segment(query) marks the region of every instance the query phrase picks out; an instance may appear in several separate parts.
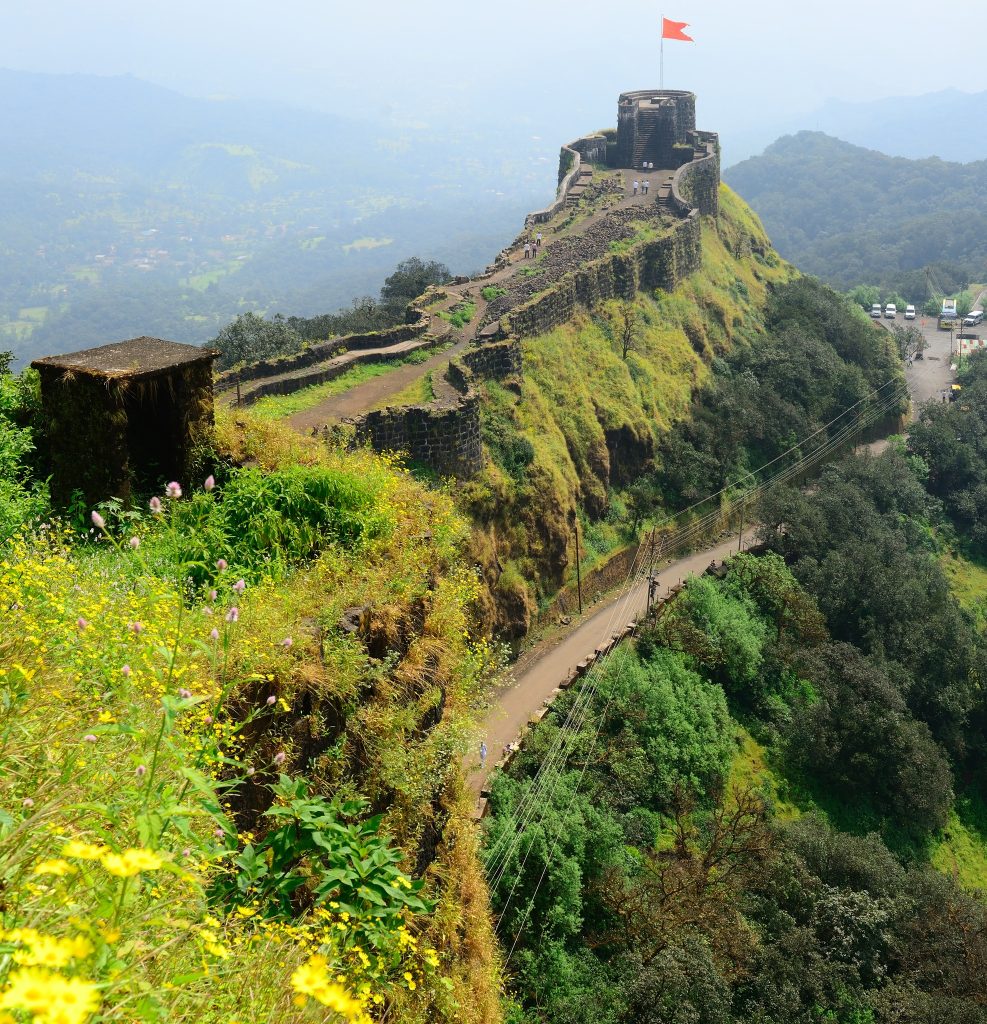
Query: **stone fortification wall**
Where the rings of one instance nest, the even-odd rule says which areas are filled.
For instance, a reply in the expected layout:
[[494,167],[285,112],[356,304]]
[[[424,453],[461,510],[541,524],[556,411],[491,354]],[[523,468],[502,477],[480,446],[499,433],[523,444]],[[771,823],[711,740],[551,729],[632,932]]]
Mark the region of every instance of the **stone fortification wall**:
[[695,96],[692,92],[673,90],[640,90],[620,94],[618,105],[618,127],[614,158],[617,167],[638,168],[646,162],[653,162],[657,168],[675,168],[691,159],[688,134],[695,131]]
[[388,408],[370,413],[354,421],[356,444],[368,443],[377,451],[400,451],[408,453],[411,459],[426,465],[440,474],[466,478],[479,472],[483,466],[478,397],[471,391],[460,399],[447,405],[439,404],[427,407]]
[[686,276],[699,268],[701,261],[701,225],[697,211],[691,209],[688,215],[668,227],[666,234],[657,239],[642,242],[626,252],[613,253],[575,268],[549,289],[503,317],[502,321],[508,332],[520,338],[536,336],[568,321],[579,307],[590,308],[602,301],[615,298],[632,299],[637,291],[658,289],[671,290]]
[[525,226],[548,222],[565,206],[570,191],[585,169],[584,164],[608,164],[609,154],[615,144],[612,132],[603,132],[583,137],[562,147],[560,155],[559,180],[555,201],[545,209],[528,214],[525,221]]
[[263,360],[217,375],[215,386],[217,391],[229,390],[237,384],[273,376],[288,374],[325,361],[339,352],[388,347],[421,337],[428,331],[429,317],[417,301],[408,308],[406,323],[384,330],[344,336],[317,343],[295,354],[275,359]]
[[508,339],[472,349],[449,364],[444,378],[454,393],[427,406],[391,407],[369,413],[352,421],[355,444],[369,444],[377,451],[404,451],[414,460],[425,464],[441,474],[464,478],[476,475],[483,467],[479,404],[474,385],[477,378],[498,379],[521,374],[521,350],[517,339]]
[[719,207],[720,166],[718,136],[714,133],[704,132],[694,132],[693,158],[687,163],[679,167],[673,179],[669,203],[680,215],[685,216],[696,210],[702,215],[717,216]]
[[250,406],[266,396],[292,394],[305,388],[328,382],[341,376],[360,364],[370,362],[386,362],[406,358],[411,352],[430,348],[442,342],[444,338],[425,335],[418,346],[392,353],[374,351],[359,355],[340,364],[314,369],[307,373],[299,373],[274,379],[258,385],[242,396],[239,403],[243,406]]

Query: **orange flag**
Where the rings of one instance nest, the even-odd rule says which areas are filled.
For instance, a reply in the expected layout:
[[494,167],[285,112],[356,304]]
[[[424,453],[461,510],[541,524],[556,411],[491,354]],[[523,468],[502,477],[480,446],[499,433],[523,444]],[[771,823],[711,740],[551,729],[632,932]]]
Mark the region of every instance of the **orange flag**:
[[690,42],[695,41],[683,31],[689,23],[675,21],[662,17],[662,39],[666,39]]

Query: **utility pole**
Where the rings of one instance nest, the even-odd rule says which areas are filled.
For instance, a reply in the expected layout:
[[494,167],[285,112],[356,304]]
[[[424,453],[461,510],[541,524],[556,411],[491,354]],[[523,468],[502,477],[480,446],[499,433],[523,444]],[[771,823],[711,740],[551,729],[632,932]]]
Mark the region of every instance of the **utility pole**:
[[746,496],[741,499],[740,508],[740,530],[738,540],[738,553],[742,552],[742,546],[744,527],[744,519]]
[[575,542],[576,554],[577,593],[579,614],[582,615],[583,611],[581,588],[581,574],[580,557],[579,538],[578,515],[574,513]]
[[658,583],[658,578],[655,568],[656,562],[660,561],[661,553],[661,548],[663,547],[664,537],[662,537],[657,557],[655,557],[654,543],[655,535],[655,530],[653,528],[651,538],[651,556],[648,575],[648,589],[647,596],[646,617],[649,617],[656,603],[656,599],[659,588]]

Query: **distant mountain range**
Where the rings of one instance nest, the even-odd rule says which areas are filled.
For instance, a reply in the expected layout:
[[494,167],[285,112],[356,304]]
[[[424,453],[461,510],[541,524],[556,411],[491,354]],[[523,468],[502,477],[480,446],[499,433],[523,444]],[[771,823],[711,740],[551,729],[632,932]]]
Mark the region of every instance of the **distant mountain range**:
[[418,124],[373,123],[264,103],[192,99],[129,76],[44,75],[0,70],[0,331],[0,348],[13,348],[21,359],[145,333],[202,343],[244,309],[310,315],[334,310],[358,295],[374,293],[395,264],[412,254],[443,261],[459,273],[485,265],[518,228],[524,212],[551,197],[555,167],[535,140],[493,160],[485,160],[487,127],[466,125],[452,137]]
[[937,156],[944,160],[968,162],[987,158],[987,134],[980,129],[987,123],[987,92],[969,93],[948,89],[923,95],[854,102],[831,99],[818,109],[799,116],[775,121],[766,116],[751,128],[724,132],[726,162],[732,164],[761,152],[769,143],[781,136],[805,130],[822,132],[894,156],[918,158]]
[[987,161],[951,164],[937,158],[914,160],[890,156],[815,132],[802,132],[775,141],[761,156],[748,159],[724,172],[724,179],[757,211],[778,251],[798,266],[844,289],[860,283],[889,285],[919,302],[926,277],[922,269],[936,263],[939,276],[955,283],[959,278],[981,282],[987,278]]

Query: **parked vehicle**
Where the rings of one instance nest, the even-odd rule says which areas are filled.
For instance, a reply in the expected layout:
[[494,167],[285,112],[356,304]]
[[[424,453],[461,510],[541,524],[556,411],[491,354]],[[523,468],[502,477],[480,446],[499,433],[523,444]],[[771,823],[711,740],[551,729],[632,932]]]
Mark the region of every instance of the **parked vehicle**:
[[981,323],[984,319],[984,311],[980,309],[973,309],[968,315],[963,318],[963,326],[975,326]]
[[896,305],[893,303],[888,303],[886,307],[885,306],[884,316],[889,319],[895,319],[897,312]]
[[916,317],[916,310],[914,304],[907,304],[904,313],[904,318],[907,320],[914,320]]
[[880,303],[874,303],[871,308],[870,314],[871,318],[880,319],[882,315],[882,308]]
[[940,330],[950,330],[955,329],[958,319],[955,299],[943,299],[941,312],[939,317],[938,326]]

